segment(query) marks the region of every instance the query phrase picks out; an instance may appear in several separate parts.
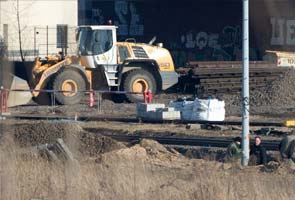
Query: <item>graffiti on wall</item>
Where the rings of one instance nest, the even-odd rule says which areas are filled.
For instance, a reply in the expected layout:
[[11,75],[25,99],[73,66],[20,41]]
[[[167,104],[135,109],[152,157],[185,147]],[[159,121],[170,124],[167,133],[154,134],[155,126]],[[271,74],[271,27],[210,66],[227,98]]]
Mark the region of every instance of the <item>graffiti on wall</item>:
[[[173,57],[175,61],[178,65],[182,65],[186,62],[190,60],[205,61],[228,61],[241,60],[242,56],[242,41],[241,26],[225,26],[220,33],[212,33],[204,31],[196,32],[190,31],[181,35],[180,41],[180,45],[174,44],[173,43],[174,47],[178,47],[179,50],[173,51]],[[257,54],[255,49],[250,49],[250,59],[257,59]]]
[[271,42],[270,40],[271,45],[295,45],[295,19],[289,19],[271,17],[270,22],[272,27]]
[[138,10],[138,6],[135,2],[131,2],[127,0],[116,0],[118,1],[96,4],[98,5],[93,8],[92,9],[92,20],[95,24],[99,25],[100,24],[105,24],[108,19],[112,19],[115,25],[118,26],[117,34],[120,36],[140,36],[144,35],[144,27],[141,16],[140,15]]
[[106,19],[105,18],[103,14],[103,13],[102,9],[98,8],[92,8],[92,20],[94,23],[95,24],[100,25],[104,24]]
[[141,22],[139,13],[134,3],[133,2],[129,2],[126,0],[119,0],[114,2],[114,7],[117,18],[115,21],[115,25],[119,26],[118,31],[118,35],[128,35],[139,36],[144,34],[144,27],[142,23]]

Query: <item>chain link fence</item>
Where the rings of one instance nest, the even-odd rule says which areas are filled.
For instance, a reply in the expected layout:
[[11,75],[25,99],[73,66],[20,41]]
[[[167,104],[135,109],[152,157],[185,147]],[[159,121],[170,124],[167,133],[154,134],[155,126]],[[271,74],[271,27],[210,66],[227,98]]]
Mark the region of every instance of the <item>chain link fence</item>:
[[13,61],[17,61],[21,60],[21,53],[26,61],[33,61],[37,57],[44,57],[61,53],[64,55],[72,55],[76,54],[76,46],[77,48],[76,39],[76,28],[78,27],[65,25],[47,26],[28,26],[19,32],[13,27],[8,25],[4,25],[1,29],[1,34],[3,34],[3,37],[7,44],[8,50],[8,56],[9,60]]

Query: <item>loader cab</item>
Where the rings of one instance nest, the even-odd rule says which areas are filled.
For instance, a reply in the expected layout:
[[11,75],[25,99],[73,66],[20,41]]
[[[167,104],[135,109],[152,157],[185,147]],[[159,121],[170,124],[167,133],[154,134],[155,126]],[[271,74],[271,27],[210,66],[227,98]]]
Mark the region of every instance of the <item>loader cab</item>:
[[80,26],[78,30],[78,55],[80,56],[82,65],[91,68],[95,68],[99,65],[117,65],[116,34],[116,26]]

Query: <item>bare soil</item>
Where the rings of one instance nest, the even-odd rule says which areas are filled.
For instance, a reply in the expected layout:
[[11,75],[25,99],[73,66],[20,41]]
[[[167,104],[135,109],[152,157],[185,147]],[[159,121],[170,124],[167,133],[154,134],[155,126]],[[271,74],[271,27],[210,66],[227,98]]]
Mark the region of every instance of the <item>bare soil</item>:
[[[187,130],[186,125],[169,123],[161,124],[132,123],[108,121],[85,122],[67,121],[48,121],[2,120],[0,124],[1,135],[0,146],[0,199],[40,199],[44,200],[69,199],[74,200],[87,199],[91,200],[98,199],[137,199],[152,200],[214,199],[258,199],[294,199],[295,193],[293,186],[295,182],[295,163],[280,159],[278,152],[267,152],[274,159],[265,166],[256,166],[242,167],[237,163],[227,163],[222,159],[226,149],[202,148],[187,149],[182,155],[172,147],[166,147],[154,141],[144,140],[136,144],[123,144],[100,134],[134,134],[172,136],[199,136],[231,138],[241,134],[241,127],[229,126],[216,130],[208,130],[192,128]],[[294,75],[293,71],[277,82],[260,91],[252,92],[250,112],[252,121],[270,121],[281,122],[295,117],[294,107],[293,86],[290,81]],[[89,109],[86,95],[84,102],[77,106],[39,106],[34,103],[10,109],[11,115],[48,116],[66,116],[72,119],[78,116],[93,117],[110,117],[135,118],[135,111],[136,105],[124,103],[116,104],[106,99],[99,105]],[[61,137],[74,155],[75,160],[60,163],[51,161],[38,153],[30,153],[36,146],[54,142]],[[241,101],[240,94],[219,96],[226,102],[226,120],[241,120]],[[155,102],[168,104],[170,100],[174,100],[187,95],[181,94],[162,94],[155,97]],[[274,136],[268,135],[261,138],[280,141],[282,135]],[[292,132],[292,128],[269,127],[288,133]],[[252,131],[262,127],[251,127]]]
[[[117,122],[94,122],[88,123],[49,121],[36,122],[32,121],[17,121],[7,120],[2,122],[2,134],[0,150],[1,159],[0,192],[1,199],[69,199],[73,200],[78,199],[157,199],[193,199],[293,199],[295,193],[292,186],[295,182],[295,164],[287,161],[272,162],[266,167],[261,166],[243,167],[236,163],[226,163],[211,159],[199,159],[191,158],[187,155],[183,155],[172,149],[168,149],[154,141],[144,140],[137,144],[128,147],[107,137],[99,136],[100,131],[118,132],[127,134],[131,134],[142,130],[157,133],[173,133],[186,134],[185,127],[181,125],[168,124],[162,125],[125,124]],[[29,148],[39,144],[50,143],[57,138],[62,138],[76,157],[76,162],[59,163],[50,161],[38,154],[32,154],[25,156]],[[92,134],[86,130],[91,127],[98,131]]]

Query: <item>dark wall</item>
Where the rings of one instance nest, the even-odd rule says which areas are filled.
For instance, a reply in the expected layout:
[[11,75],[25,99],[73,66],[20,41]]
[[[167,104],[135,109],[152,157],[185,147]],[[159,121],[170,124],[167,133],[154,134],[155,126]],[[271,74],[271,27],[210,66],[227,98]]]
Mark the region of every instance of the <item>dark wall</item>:
[[[241,60],[242,22],[242,1],[238,0],[193,0],[171,1],[167,0],[131,1],[127,0],[107,1],[99,1],[81,0],[79,3],[79,24],[91,24],[96,25],[105,23],[107,19],[112,19],[118,27],[118,40],[124,40],[130,37],[136,38],[137,41],[148,42],[153,36],[157,36],[157,42],[163,42],[165,47],[171,51],[175,62],[177,66],[182,66],[188,60]],[[250,0],[250,60],[262,59],[266,49],[291,51],[295,51],[295,0]]]

